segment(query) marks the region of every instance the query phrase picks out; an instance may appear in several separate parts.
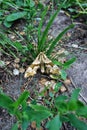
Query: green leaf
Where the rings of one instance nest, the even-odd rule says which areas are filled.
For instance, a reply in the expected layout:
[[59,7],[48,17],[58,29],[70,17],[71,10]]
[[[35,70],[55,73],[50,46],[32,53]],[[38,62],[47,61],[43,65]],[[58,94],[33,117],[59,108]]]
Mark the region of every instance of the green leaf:
[[60,62],[56,60],[51,61],[54,63],[52,64],[55,64],[61,67],[64,65]]
[[53,50],[55,46],[58,42],[68,30],[74,27],[74,25],[72,24],[66,28],[59,34],[58,35],[51,44],[47,52],[47,55],[50,55]]
[[78,100],[78,98],[80,90],[79,88],[78,88],[74,90],[71,96],[71,100]]
[[68,103],[68,109],[73,111],[74,110],[75,111],[84,106],[84,104],[80,101],[78,99],[79,94],[80,90],[81,89],[75,89],[72,94],[70,99]]
[[7,110],[12,111],[11,103],[12,105],[14,101],[8,96],[6,94],[2,93],[0,93],[0,106],[7,109]]
[[58,91],[62,85],[61,81],[60,83],[59,81],[58,84],[57,82],[54,88],[54,89],[57,93]]
[[82,106],[84,107],[79,108],[76,112],[78,116],[81,116],[87,118],[87,106]]
[[84,122],[80,120],[73,114],[68,114],[68,117],[70,122],[73,126],[79,130],[87,130],[87,124]]
[[64,115],[60,116],[60,120],[63,122],[69,122],[69,120],[67,116],[62,116]]
[[61,95],[55,98],[55,103],[64,102],[68,99],[68,97],[64,95]]
[[7,23],[8,22],[12,22],[18,19],[25,17],[27,14],[27,12],[23,11],[24,12],[20,12],[9,14],[6,18]]
[[62,125],[62,121],[61,123],[60,119],[59,115],[58,115],[54,117],[51,121],[47,122],[46,127],[47,128],[50,130],[60,130],[60,129]]
[[34,109],[36,111],[48,112],[51,116],[51,113],[49,109],[41,105],[34,105],[30,104],[30,107]]
[[30,0],[30,7],[34,7],[35,6],[35,2],[32,0]]
[[68,103],[68,110],[71,111],[75,111],[83,107],[84,106],[83,103],[78,100],[70,100]]
[[65,80],[66,80],[67,76],[67,73],[63,70],[61,70],[60,73],[62,79]]
[[11,105],[15,107],[16,110],[19,106],[20,104],[21,106],[23,102],[28,98],[29,94],[29,92],[28,91],[24,91],[19,97],[17,100],[18,101],[16,101]]
[[40,41],[39,40],[38,46],[38,50],[39,52],[38,53],[42,50],[44,45],[46,41],[46,38],[49,30],[55,18],[59,12],[61,8],[63,5],[61,5],[57,11],[53,14],[48,23],[44,31]]
[[[43,107],[39,106],[41,107],[34,105],[36,106],[33,105],[32,107],[28,107],[25,111],[28,116],[28,119],[30,122],[35,121],[37,122],[37,125],[40,125],[41,121],[43,121],[43,120],[48,118],[48,117],[52,116],[52,114],[48,109],[47,111],[47,107],[45,111],[45,107],[41,106]],[[33,106],[34,109],[32,109]],[[43,110],[42,111],[42,109],[43,109]]]
[[17,42],[13,42],[14,47],[19,51],[22,51],[23,49],[23,48],[22,44],[16,41]]
[[12,26],[13,22],[8,22],[5,18],[4,23],[4,25],[8,28],[10,28]]
[[66,101],[67,100],[67,96],[61,95],[62,96],[58,96],[55,100],[55,106],[57,109],[59,113],[63,114],[67,112],[68,110],[68,105]]
[[38,46],[41,46],[39,44],[41,43],[39,42],[41,37],[41,33],[43,22],[45,16],[47,12],[47,8],[48,10],[47,6],[44,11],[42,13],[41,20],[39,24],[38,31]]
[[11,130],[18,130],[18,122],[16,123],[12,126]]
[[69,68],[72,63],[76,61],[76,58],[75,57],[69,60],[63,64],[62,64],[65,69]]

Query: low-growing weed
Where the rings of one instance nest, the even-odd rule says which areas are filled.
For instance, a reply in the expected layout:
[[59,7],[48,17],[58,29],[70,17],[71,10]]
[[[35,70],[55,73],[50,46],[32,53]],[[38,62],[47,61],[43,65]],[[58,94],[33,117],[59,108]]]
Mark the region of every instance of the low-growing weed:
[[[0,95],[0,107],[7,109],[7,110],[10,114],[15,116],[17,120],[17,122],[12,128],[12,130],[18,130],[18,128],[21,128],[22,130],[26,130],[29,124],[33,122],[36,122],[36,127],[40,128],[40,125],[42,121],[46,120],[45,127],[46,128],[49,130],[54,130],[52,129],[59,130],[60,130],[62,126],[63,123],[66,122],[71,123],[71,125],[72,125],[79,130],[86,130],[87,128],[87,124],[80,118],[86,118],[87,120],[87,106],[83,104],[80,100],[78,100],[79,91],[81,91],[78,89],[74,90],[70,98],[69,97],[64,95],[60,95],[56,97],[55,96],[51,94],[51,100],[47,102],[50,102],[49,105],[43,106],[45,105],[42,105],[33,99],[32,100],[31,102],[28,102],[28,97],[29,99],[30,95],[28,91],[23,92],[15,102],[12,98],[11,98],[5,94],[1,92]],[[48,119],[49,117],[49,121]],[[44,100],[45,102],[45,99]]]
[[[17,20],[22,19],[29,21],[29,20],[34,18],[37,14],[38,11],[36,10],[41,9],[39,1],[38,3],[38,7],[34,0],[24,0],[26,1],[20,0],[22,1],[16,0],[17,1],[11,0],[13,1],[7,0],[5,0],[3,1],[0,2],[1,8],[1,15],[0,15],[2,19],[1,18],[1,22],[8,28],[11,27],[13,23]],[[9,11],[8,9],[9,7]]]
[[[29,35],[28,35],[30,30],[27,29],[27,33],[26,37],[28,38],[25,38],[25,43],[27,44],[23,45],[19,42],[15,41],[16,42],[12,42],[7,36],[4,36],[4,34],[0,33],[0,39],[1,39],[0,43],[2,47],[0,48],[4,53],[4,49],[6,48],[12,56],[16,56],[16,54],[14,51],[13,53],[11,47],[15,50],[17,51],[15,52],[19,52],[19,56],[21,54],[27,58],[25,59],[30,59],[34,60],[40,52],[44,52],[49,58],[54,48],[58,43],[59,41],[67,31],[73,27],[75,25],[71,25],[67,27],[59,34],[58,35],[55,39],[53,39],[50,41],[47,40],[48,33],[51,26],[55,18],[58,14],[59,13],[61,8],[64,4],[62,4],[59,8],[51,17],[44,31],[42,33],[42,27],[44,19],[48,9],[46,8],[44,12],[43,11],[41,19],[38,29],[37,42],[35,45],[33,45],[31,39],[29,39]],[[18,53],[17,54],[18,56]]]
[[[82,1],[84,0],[66,0],[65,5],[64,3],[63,9],[64,9],[71,13],[73,18],[75,18],[81,15],[86,15],[87,13],[87,4],[86,0]],[[53,4],[54,2],[56,6],[59,6],[64,0],[59,1],[61,0],[53,0]]]

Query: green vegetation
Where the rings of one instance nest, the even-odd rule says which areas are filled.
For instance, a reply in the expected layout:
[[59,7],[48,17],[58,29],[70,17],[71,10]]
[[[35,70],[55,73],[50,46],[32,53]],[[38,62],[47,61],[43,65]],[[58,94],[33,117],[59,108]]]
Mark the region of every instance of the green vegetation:
[[[78,17],[81,15],[86,15],[87,13],[87,1],[85,0],[66,0],[65,5],[64,3],[63,9],[64,9],[71,13],[73,18]],[[54,0],[54,2],[56,5],[60,5],[64,0],[59,1],[61,0]]]
[[[45,105],[46,106],[39,104],[39,106],[37,100],[33,99],[32,100],[29,104],[27,99],[29,99],[30,95],[28,91],[23,92],[16,101],[12,100],[13,99],[3,93],[0,93],[0,107],[7,109],[10,114],[15,116],[17,118],[17,122],[16,123],[12,128],[12,130],[18,130],[18,128],[21,128],[22,130],[26,130],[30,122],[31,124],[34,120],[36,123],[36,127],[39,128],[42,121],[47,120],[47,122],[45,125],[46,128],[48,128],[48,130],[53,130],[55,127],[55,130],[60,130],[61,126],[62,128],[62,123],[66,122],[70,122],[71,124],[72,125],[79,130],[86,130],[87,128],[87,124],[79,119],[82,117],[87,118],[87,106],[82,103],[82,102],[78,100],[79,91],[81,90],[78,89],[74,90],[71,97],[68,97],[64,95],[60,95],[57,97],[56,98],[54,94],[50,94],[50,96],[51,100],[49,101],[45,98],[44,97]],[[48,119],[49,117],[49,121]]]
[[[70,29],[74,27],[74,25],[72,24],[65,28],[55,39],[53,37],[50,41],[48,38],[48,33],[51,26],[54,20],[59,13],[61,9],[61,8],[72,13],[73,17],[85,14],[87,14],[87,5],[86,1],[78,0],[61,0],[63,4],[58,0],[54,0],[50,2],[54,5],[58,6],[58,10],[57,8],[56,11],[52,10],[53,11],[48,23],[47,24],[44,30],[45,31],[42,31],[43,25],[47,14],[48,14],[49,10],[48,6],[44,7],[45,6],[41,3],[37,1],[31,0],[0,0],[0,26],[4,26],[5,27],[1,30],[0,28],[0,52],[4,55],[2,56],[7,56],[13,58],[19,58],[21,59],[20,63],[30,63],[35,60],[36,57],[42,52],[44,52],[49,59],[51,59],[53,64],[61,68],[60,75],[53,75],[55,76],[51,77],[57,81],[60,80],[64,81],[67,77],[67,75],[65,71],[76,59],[77,58],[72,58],[64,63],[62,63],[52,58],[52,53],[56,45],[58,45],[60,40],[61,40],[65,33]],[[50,99],[42,94],[45,92],[37,94],[36,97],[37,97],[41,96],[44,100],[43,105],[42,104],[38,104],[38,102],[37,98],[33,99],[29,102],[27,100],[31,99],[31,95],[28,91],[24,91],[18,98],[15,102],[12,98],[1,91],[0,94],[0,106],[1,108],[5,108],[8,112],[10,114],[15,116],[17,120],[16,125],[15,123],[11,130],[18,130],[19,128],[22,130],[27,130],[28,127],[30,123],[35,122],[37,128],[40,128],[42,122],[46,121],[45,126],[48,130],[60,130],[62,127],[63,123],[67,122],[79,130],[86,130],[87,128],[87,124],[81,119],[87,119],[87,105],[84,105],[78,98],[80,90],[78,89],[74,90],[71,96],[72,97],[69,97],[65,95],[60,95],[56,96],[56,93],[59,92],[60,87],[62,86],[60,82],[58,82],[55,86],[53,92],[48,92],[48,97],[49,95]],[[24,29],[25,35],[23,36],[19,34],[16,30],[14,32],[19,36],[22,41],[12,40],[9,38],[7,34],[13,30],[11,30],[17,20],[23,20],[25,24],[24,25]],[[4,63],[1,59],[0,62],[0,66],[2,67]],[[33,23],[37,21],[38,21],[37,25],[33,25],[35,24]],[[37,41],[35,42],[37,43],[33,44],[33,40]],[[46,89],[47,91],[47,85],[46,87],[45,85]]]

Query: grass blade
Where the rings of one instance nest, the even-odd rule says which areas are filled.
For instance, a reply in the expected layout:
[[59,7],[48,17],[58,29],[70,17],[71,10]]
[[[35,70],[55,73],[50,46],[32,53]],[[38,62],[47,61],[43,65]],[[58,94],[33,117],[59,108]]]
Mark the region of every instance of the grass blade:
[[59,9],[53,14],[55,15],[52,15],[44,31],[40,41],[39,42],[38,50],[40,53],[43,48],[44,44],[45,44],[47,35],[50,28],[55,18],[58,14],[59,13],[61,8],[63,5],[64,4],[60,5]]
[[74,27],[74,25],[72,23],[71,25],[64,29],[54,40],[50,46],[47,52],[47,55],[50,55],[53,50],[55,46],[62,37],[69,29]]
[[42,26],[44,19],[45,16],[47,12],[48,8],[46,7],[42,14],[42,16],[41,20],[39,24],[38,31],[38,45],[41,37],[41,32]]

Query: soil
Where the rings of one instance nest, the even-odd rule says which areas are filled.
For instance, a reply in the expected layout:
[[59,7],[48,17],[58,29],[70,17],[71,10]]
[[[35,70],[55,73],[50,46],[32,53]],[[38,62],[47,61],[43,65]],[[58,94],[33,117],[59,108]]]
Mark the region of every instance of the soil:
[[[72,94],[71,93],[73,89],[78,87],[81,88],[80,99],[81,100],[85,103],[87,103],[87,25],[77,21],[73,21],[75,22],[75,27],[68,32],[65,36],[63,40],[60,45],[61,45],[61,48],[63,48],[67,51],[69,55],[67,56],[68,58],[74,56],[78,57],[77,58],[76,62],[67,70],[68,77],[71,81],[71,83],[68,87],[68,94]],[[0,70],[0,74],[1,88],[4,92],[13,98],[14,100],[18,98],[21,93],[23,89],[28,89],[33,97],[34,97],[35,90],[39,91],[41,87],[40,80],[42,76],[43,79],[43,75],[40,73],[39,73],[29,81],[26,79],[24,79],[24,73],[17,76],[12,75],[11,77],[9,73],[3,71],[2,67]],[[67,25],[71,24],[72,20],[66,15],[64,11],[61,11],[60,13],[55,20],[49,32],[49,35],[53,37],[56,37]],[[11,130],[12,125],[13,125],[16,120],[14,116],[9,115],[7,111],[4,109],[0,108],[0,130]],[[66,126],[61,129],[64,130],[74,130],[74,129],[71,125],[67,124],[64,125]],[[55,51],[56,53],[58,48],[59,50],[59,46],[56,46]],[[29,127],[28,130],[34,130]],[[45,75],[44,76],[46,79]],[[28,83],[27,85],[25,84]],[[75,46],[76,45],[78,46]],[[6,57],[5,58],[6,60]]]

